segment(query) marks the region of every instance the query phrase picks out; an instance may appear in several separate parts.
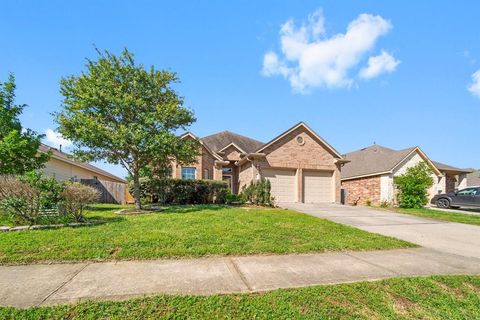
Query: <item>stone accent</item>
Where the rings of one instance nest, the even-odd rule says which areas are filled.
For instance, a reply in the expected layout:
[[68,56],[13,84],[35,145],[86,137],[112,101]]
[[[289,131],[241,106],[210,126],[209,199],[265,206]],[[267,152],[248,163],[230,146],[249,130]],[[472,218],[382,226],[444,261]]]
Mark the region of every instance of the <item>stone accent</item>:
[[380,205],[381,199],[380,200],[381,192],[381,180],[380,176],[374,176],[372,177],[368,177],[349,180],[342,181],[342,187],[346,189],[348,193],[347,196],[347,203],[352,205],[356,203],[362,205],[366,205],[368,200],[373,205]]
[[455,175],[447,174],[446,175],[446,188],[445,192],[447,193],[450,192],[454,192],[456,187],[457,180]]

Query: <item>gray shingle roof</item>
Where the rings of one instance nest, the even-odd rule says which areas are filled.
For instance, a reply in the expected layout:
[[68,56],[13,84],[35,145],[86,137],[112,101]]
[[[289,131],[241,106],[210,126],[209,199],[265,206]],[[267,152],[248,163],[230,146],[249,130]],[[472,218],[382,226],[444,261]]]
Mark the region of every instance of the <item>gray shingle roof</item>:
[[212,151],[217,152],[226,146],[232,143],[236,145],[244,151],[248,153],[254,152],[261,147],[264,143],[257,140],[228,131],[223,131],[218,133],[207,136],[200,139],[203,143],[205,143]]
[[434,161],[432,161],[437,168],[441,171],[446,171],[464,173],[469,173],[473,170],[467,169],[463,169],[455,167],[449,165]]
[[344,179],[360,176],[371,175],[377,173],[387,172],[391,170],[403,159],[417,147],[412,147],[400,150],[395,150],[378,145],[377,144],[355,151],[346,154],[344,158],[351,161],[343,166],[341,172],[341,178]]

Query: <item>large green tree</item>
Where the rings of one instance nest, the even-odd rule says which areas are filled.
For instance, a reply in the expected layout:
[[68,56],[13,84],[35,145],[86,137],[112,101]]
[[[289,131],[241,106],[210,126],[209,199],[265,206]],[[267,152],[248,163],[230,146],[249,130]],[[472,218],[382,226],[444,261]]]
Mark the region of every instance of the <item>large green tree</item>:
[[0,82],[0,174],[22,174],[29,171],[41,168],[49,158],[49,154],[39,154],[38,151],[43,135],[39,135],[33,131],[22,127],[19,117],[26,105],[21,105],[15,104],[15,92],[16,86],[13,74],[10,74],[6,82]]
[[56,120],[59,125],[59,132],[66,138],[70,139],[77,147],[75,154],[85,160],[105,160],[110,163],[120,164],[127,170],[133,181],[135,204],[137,208],[141,208],[139,177],[143,167],[154,165],[167,166],[174,160],[180,163],[194,162],[198,151],[198,145],[191,139],[180,139],[176,133],[180,129],[184,130],[196,120],[192,111],[184,106],[184,101],[171,86],[178,81],[176,73],[163,70],[157,70],[152,66],[147,70],[140,64],[135,63],[133,54],[126,49],[118,56],[107,51],[101,52],[97,50],[98,60],[87,60],[86,70],[79,75],[66,77],[61,79],[62,110],[56,114]]

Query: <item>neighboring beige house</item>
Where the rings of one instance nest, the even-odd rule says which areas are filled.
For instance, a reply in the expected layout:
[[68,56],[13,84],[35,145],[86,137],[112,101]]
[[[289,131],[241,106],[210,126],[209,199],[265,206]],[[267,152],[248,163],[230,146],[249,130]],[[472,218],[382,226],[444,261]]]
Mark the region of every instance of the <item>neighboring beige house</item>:
[[51,156],[49,160],[45,165],[43,172],[46,177],[53,177],[58,180],[65,181],[76,181],[96,187],[102,192],[101,202],[111,202],[123,204],[126,203],[129,196],[127,189],[127,181],[108,172],[92,165],[87,163],[75,160],[72,156],[46,145],[41,144],[38,152],[43,153],[51,152]]
[[49,160],[46,164],[43,170],[45,176],[53,177],[59,180],[67,181],[65,180],[79,181],[83,179],[96,179],[123,183],[127,183],[127,181],[112,174],[106,171],[84,162],[74,160],[72,156],[56,149],[43,144],[40,145],[39,152],[44,153],[51,151],[51,156]]
[[342,168],[342,188],[346,189],[347,193],[347,203],[352,204],[365,204],[370,201],[373,205],[378,205],[382,202],[387,202],[393,205],[396,200],[395,194],[394,177],[405,173],[407,169],[414,166],[422,161],[428,164],[432,170],[432,176],[434,183],[429,192],[430,198],[436,194],[453,191],[457,188],[461,188],[467,186],[467,174],[471,171],[457,168],[437,162],[431,161],[419,147],[415,147],[399,150],[395,150],[374,144],[374,145],[346,154],[345,159],[351,161]]
[[190,133],[186,133],[183,138],[197,139],[201,145],[201,153],[198,157],[196,163],[184,166],[173,164],[172,176],[176,178],[191,179],[210,179],[227,181],[233,193],[237,193],[252,182],[264,177],[270,181],[272,186],[271,193],[276,202],[302,202],[309,203],[340,202],[340,171],[343,164],[347,162],[341,154],[304,123],[301,122],[266,143],[227,131],[222,132],[199,139]]

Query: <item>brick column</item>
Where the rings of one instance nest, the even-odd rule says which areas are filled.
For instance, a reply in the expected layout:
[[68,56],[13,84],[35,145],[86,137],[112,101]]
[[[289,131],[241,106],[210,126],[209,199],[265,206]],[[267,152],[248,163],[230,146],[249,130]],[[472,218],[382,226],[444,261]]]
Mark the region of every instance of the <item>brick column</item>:
[[302,168],[298,168],[296,171],[297,187],[297,202],[303,202],[303,170]]

